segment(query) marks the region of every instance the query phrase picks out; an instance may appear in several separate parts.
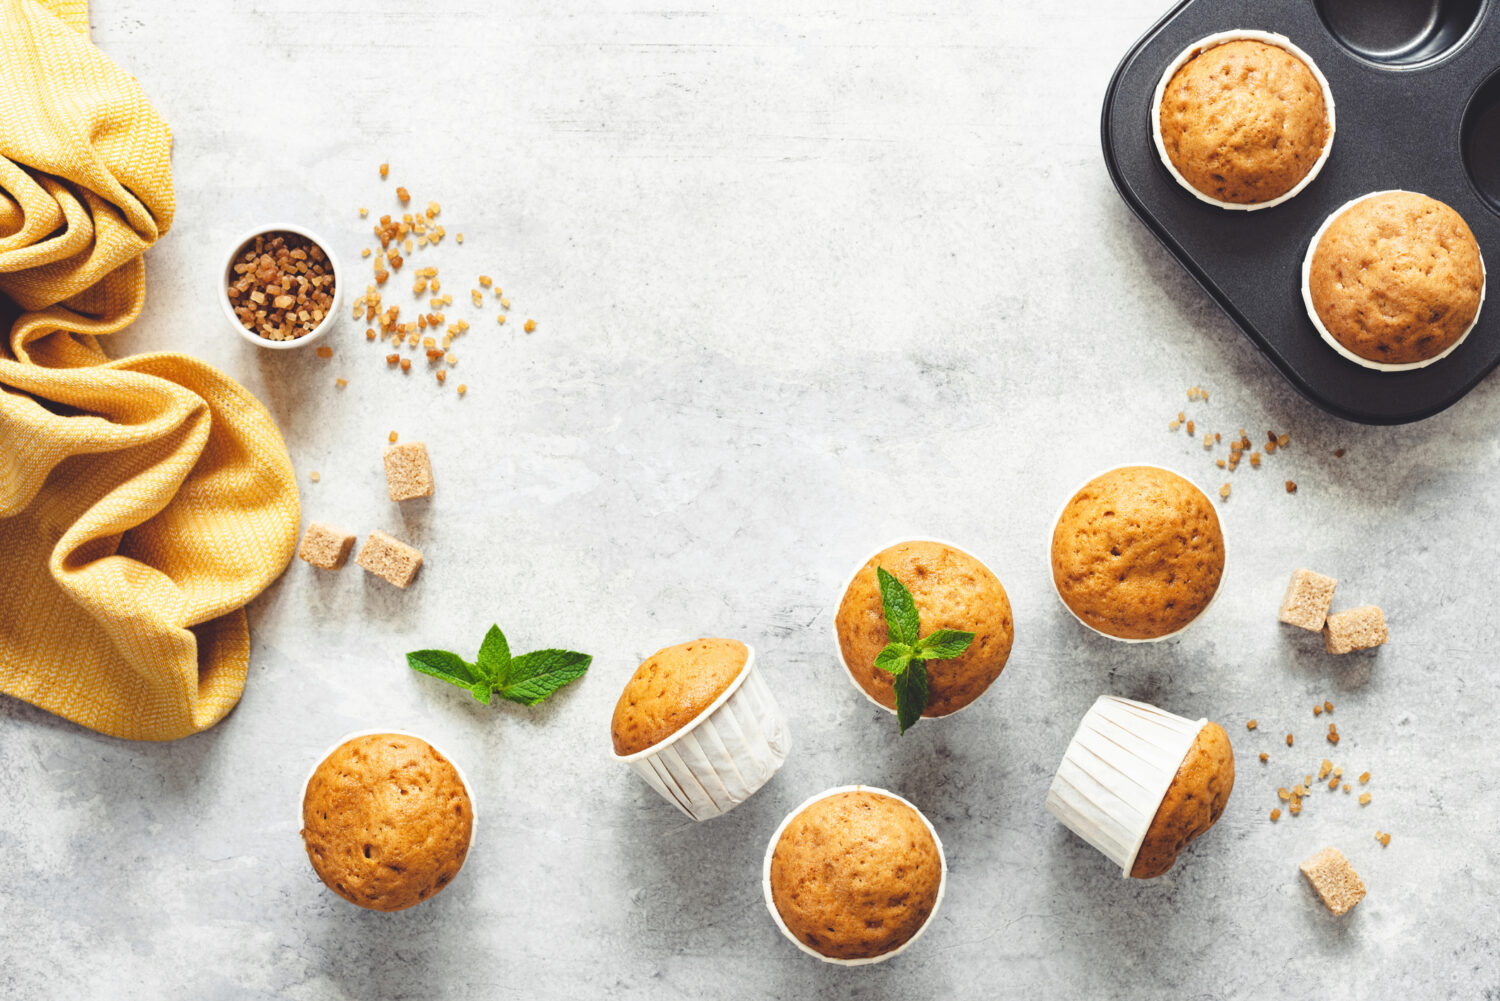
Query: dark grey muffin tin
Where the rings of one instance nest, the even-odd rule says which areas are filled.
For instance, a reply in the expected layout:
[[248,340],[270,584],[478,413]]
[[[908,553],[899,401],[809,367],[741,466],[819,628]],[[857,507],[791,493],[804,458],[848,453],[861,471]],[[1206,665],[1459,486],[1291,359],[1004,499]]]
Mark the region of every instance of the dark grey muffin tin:
[[[1500,0],[1183,0],[1137,42],[1118,66],[1104,99],[1101,133],[1105,160],[1116,187],[1131,209],[1301,393],[1331,414],[1368,424],[1397,424],[1423,419],[1457,402],[1500,362],[1500,296],[1489,286],[1478,324],[1453,354],[1422,369],[1388,373],[1367,369],[1343,358],[1323,341],[1307,316],[1301,292],[1301,267],[1309,242],[1329,214],[1363,193],[1398,188],[1422,192],[1453,206],[1473,230],[1492,275],[1500,259]],[[1164,70],[1183,50],[1205,36],[1234,29],[1263,30],[1285,35],[1315,61],[1330,83],[1336,110],[1336,135],[1329,161],[1306,189],[1282,205],[1250,212],[1226,210],[1200,201],[1178,184],[1161,162],[1152,138],[1153,97]]]

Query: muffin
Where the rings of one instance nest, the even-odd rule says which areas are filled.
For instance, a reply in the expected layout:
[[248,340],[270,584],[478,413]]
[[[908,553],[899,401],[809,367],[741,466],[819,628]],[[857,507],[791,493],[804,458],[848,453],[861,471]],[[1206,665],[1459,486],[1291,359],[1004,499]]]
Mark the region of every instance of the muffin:
[[1485,270],[1478,242],[1460,215],[1451,207],[1422,193],[1386,190],[1351,201],[1328,218],[1310,244],[1303,271],[1303,293],[1309,316],[1323,338],[1343,356],[1367,367],[1388,370],[1415,369],[1440,359],[1457,347],[1477,322],[1485,291]]
[[627,764],[662,796],[697,821],[719,816],[750,797],[778,771],[790,750],[790,738],[783,715],[761,673],[755,667],[753,649],[733,639],[705,638],[659,650],[636,669],[615,705],[610,728],[615,760]]
[[1281,36],[1261,32],[1239,31],[1212,36],[1195,44],[1168,68],[1158,88],[1153,132],[1160,156],[1178,181],[1202,199],[1225,207],[1246,209],[1268,207],[1294,195],[1317,175],[1330,149],[1335,127],[1331,91],[1310,58]]
[[795,811],[772,839],[763,873],[768,906],[782,931],[811,952],[827,960],[842,962],[875,962],[893,955],[920,936],[941,901],[946,868],[940,843],[923,815],[905,800],[878,789],[847,787],[826,792]]
[[659,650],[639,666],[625,687],[615,707],[611,729],[616,754],[623,756],[639,752],[659,743],[699,717],[716,699],[726,691],[748,662],[749,652],[744,643],[730,639],[705,638]]
[[1208,722],[1200,730],[1178,768],[1147,831],[1130,872],[1131,878],[1152,879],[1171,869],[1181,851],[1210,828],[1222,815],[1233,787],[1235,774],[1233,751],[1226,733],[1218,723]]
[[1116,468],[1093,479],[1073,495],[1058,518],[1051,541],[1052,578],[1062,602],[1080,621],[1106,636],[1128,640],[1161,639],[1186,627],[1207,607],[1217,593],[1225,566],[1225,545],[1219,519],[1208,497],[1189,481],[1175,473],[1151,465]]
[[473,834],[474,813],[467,788],[456,767],[424,740],[399,733],[376,733],[347,739],[318,765],[306,784],[302,807],[302,835],[308,856],[321,881],[345,899],[368,910],[403,911],[435,895],[448,886],[465,861]]
[[925,661],[930,686],[924,717],[946,716],[972,703],[999,677],[1007,662],[1013,643],[1012,611],[1004,586],[983,563],[957,547],[931,540],[909,540],[885,548],[865,562],[848,583],[835,616],[835,631],[843,662],[855,684],[879,705],[894,711],[896,704],[892,674],[875,667],[875,658],[890,641],[877,574],[878,566],[892,574],[911,592],[918,612],[921,637],[943,628],[975,633],[969,647],[955,659]]
[[1170,870],[1182,849],[1209,829],[1223,813],[1234,783],[1233,751],[1221,726],[1204,719],[1190,720],[1148,704],[1114,696],[1100,696],[1088,710],[1070,742],[1047,793],[1046,809],[1121,869],[1121,875],[1141,879],[1155,878]]

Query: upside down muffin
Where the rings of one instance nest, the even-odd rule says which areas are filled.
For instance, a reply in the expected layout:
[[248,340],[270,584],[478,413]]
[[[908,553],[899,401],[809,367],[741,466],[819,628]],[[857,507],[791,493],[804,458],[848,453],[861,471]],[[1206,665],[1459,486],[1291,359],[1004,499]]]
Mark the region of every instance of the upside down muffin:
[[455,766],[423,740],[402,734],[384,733],[352,738],[333,751],[315,770],[304,791],[302,838],[311,864],[324,883],[345,899],[366,909],[396,911],[411,907],[443,891],[462,867],[470,846],[474,816],[469,794]]
[[892,674],[875,667],[875,658],[890,640],[876,568],[883,568],[910,590],[918,613],[922,638],[942,628],[975,633],[969,646],[958,658],[925,661],[930,686],[924,717],[941,717],[956,711],[976,700],[1003,671],[1015,638],[1011,608],[1005,588],[987,566],[957,547],[933,541],[915,540],[894,544],[868,560],[849,582],[836,614],[835,626],[844,664],[858,685],[878,703],[894,711],[896,704]]
[[1192,188],[1218,201],[1246,205],[1271,201],[1291,191],[1313,171],[1332,137],[1332,120],[1322,84],[1308,64],[1287,49],[1260,39],[1235,39],[1206,48],[1184,63],[1167,82],[1157,111],[1162,145],[1175,170]]
[[637,753],[657,744],[696,720],[737,678],[748,662],[749,650],[745,644],[732,639],[704,638],[659,650],[640,665],[627,683],[616,705],[610,726],[616,755],[623,756]]
[[1415,365],[1434,359],[1456,345],[1473,326],[1482,304],[1486,277],[1479,244],[1459,213],[1443,202],[1416,192],[1386,191],[1360,198],[1336,212],[1315,240],[1307,267],[1305,288],[1309,310],[1333,341],[1358,358],[1384,365]]
[[1218,589],[1225,566],[1224,538],[1216,511],[1201,490],[1178,474],[1148,465],[1116,468],[1093,479],[1072,496],[1056,523],[1051,544],[1052,577],[1062,601],[1082,622],[1103,633],[1121,639],[1152,639],[1166,636],[1188,625],[1208,606]]
[[1171,869],[1181,851],[1210,828],[1222,815],[1233,787],[1235,774],[1232,746],[1223,728],[1215,722],[1208,722],[1199,732],[1177,771],[1148,829],[1130,872],[1131,878],[1148,879],[1162,875]]
[[791,934],[814,951],[834,959],[869,959],[900,948],[918,934],[938,905],[943,874],[941,851],[921,814],[901,800],[866,788],[833,793],[809,804],[787,823],[773,849],[770,868],[771,901]]

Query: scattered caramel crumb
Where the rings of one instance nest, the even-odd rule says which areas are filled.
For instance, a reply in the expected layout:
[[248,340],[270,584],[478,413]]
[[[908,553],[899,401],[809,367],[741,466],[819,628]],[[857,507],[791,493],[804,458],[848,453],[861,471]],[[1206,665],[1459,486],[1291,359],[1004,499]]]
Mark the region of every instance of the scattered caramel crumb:
[[1288,479],[1285,483],[1285,491],[1290,494],[1297,492],[1298,487],[1296,482]]
[[1195,425],[1195,421],[1189,420],[1186,425],[1188,436],[1196,436]]
[[534,332],[537,326],[536,322],[532,319],[528,319],[525,323],[523,328],[527,334]]
[[311,482],[315,483],[320,482],[321,477],[319,472],[313,470],[310,474],[310,478]]
[[383,179],[387,177],[389,172],[389,163],[381,163],[379,166],[379,176]]
[[1346,454],[1346,450],[1342,448],[1337,448],[1333,453],[1334,457],[1338,458],[1342,458]]
[[398,438],[398,431],[393,430],[389,432],[388,438],[388,442],[393,444],[397,442]]
[[410,195],[408,191],[405,187],[398,187],[396,190],[398,200],[404,205],[410,202]]
[[1219,492],[1220,499],[1226,499],[1230,496],[1231,490],[1231,485],[1227,482],[1220,487]]
[[335,384],[337,388],[345,388],[347,385],[347,380],[341,377],[335,379]]
[[1335,791],[1340,784],[1338,776],[1335,776],[1328,781],[1328,789],[1331,791]]
[[459,384],[457,387],[457,393],[461,396],[466,394],[467,389],[466,384]]
[[463,244],[464,240],[464,233],[460,232],[456,234],[456,240],[459,245]]
[[1290,796],[1289,791],[1284,787],[1280,787],[1277,792],[1280,799],[1284,801],[1289,800]]
[[1280,820],[1281,812],[1279,808],[1273,808],[1270,813],[1270,820],[1274,822]]
[[1371,794],[1367,792],[1359,794],[1358,800],[1361,806],[1367,805],[1371,802],[1372,798]]
[[1333,712],[1334,708],[1333,704],[1329,701],[1324,700],[1323,707],[1324,711],[1329,713]]
[[1290,438],[1289,434],[1282,434],[1277,437],[1276,442],[1279,448],[1286,448],[1290,442]]
[[1318,777],[1321,780],[1327,777],[1334,767],[1331,760],[1325,758],[1321,761]]
[[1359,780],[1360,784],[1366,784],[1370,779],[1371,773],[1368,771],[1366,771],[1359,776]]
[[1314,716],[1320,716],[1324,710],[1320,704],[1314,704],[1313,709]]
[[1294,800],[1289,806],[1290,813],[1294,815],[1299,815],[1302,809],[1300,800]]
[[446,380],[446,371],[442,370],[438,370],[436,374],[437,381],[440,383],[444,383]]
[[1261,752],[1259,756],[1260,761],[1264,763],[1268,762],[1269,756],[1267,752]]
[[456,365],[457,359],[453,353],[450,352],[444,355],[444,360],[447,365],[452,366]]
[[1351,791],[1351,786],[1346,782],[1342,784],[1342,788],[1343,792],[1347,794]]
[[1289,733],[1286,736],[1286,746],[1293,746],[1294,740],[1293,734]]
[[361,258],[369,258],[372,252],[370,248],[367,247],[362,249],[361,254]]
[[1246,725],[1248,730],[1255,730],[1258,725],[1258,719],[1250,719]]
[[1261,464],[1261,453],[1257,451],[1258,452],[1250,452],[1249,459],[1252,468],[1259,468]]
[[485,275],[480,275],[477,280],[481,286],[485,288],[490,288],[493,284],[491,276]]
[[409,372],[412,364],[410,359],[401,359],[400,364],[401,370],[404,372]]
[[1376,840],[1380,842],[1383,847],[1388,846],[1391,840],[1391,833],[1383,833],[1377,829],[1375,836]]
[[319,358],[328,359],[333,356],[333,349],[325,344],[316,348],[315,352]]
[[497,324],[501,325],[505,324],[506,320],[506,316],[504,314],[500,314],[497,318]]

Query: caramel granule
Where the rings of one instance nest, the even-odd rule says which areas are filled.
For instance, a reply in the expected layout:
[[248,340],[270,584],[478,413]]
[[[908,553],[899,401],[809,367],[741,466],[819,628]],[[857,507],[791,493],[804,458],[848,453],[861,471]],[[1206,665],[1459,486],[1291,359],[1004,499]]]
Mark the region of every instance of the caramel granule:
[[387,177],[389,172],[389,163],[381,163],[379,166],[379,176],[383,179]]
[[1255,730],[1258,725],[1258,719],[1250,719],[1246,725],[1248,730]]
[[534,332],[537,326],[536,321],[529,319],[525,323],[523,328],[527,334]]
[[503,313],[497,316],[497,324],[504,325],[506,321],[506,317]]
[[345,388],[347,385],[347,379],[341,377],[335,379],[335,384],[337,388]]
[[464,233],[460,232],[456,234],[456,240],[459,245],[463,244],[464,240]]
[[446,371],[442,370],[438,370],[436,374],[437,381],[440,383],[444,383],[446,380]]
[[1329,780],[1328,785],[1328,789],[1331,791],[1335,791],[1340,784],[1337,775]]
[[1285,491],[1290,494],[1297,492],[1298,487],[1296,482],[1288,479],[1285,483]]
[[1351,791],[1351,786],[1346,782],[1342,784],[1342,788],[1343,792],[1347,794]]
[[1325,701],[1323,704],[1323,710],[1330,713],[1335,709],[1331,701]]
[[1289,800],[1290,796],[1290,792],[1284,787],[1280,787],[1277,792],[1280,799],[1284,801]]
[[1223,458],[1216,460],[1216,465],[1222,469],[1226,468],[1226,462]]
[[1367,805],[1371,802],[1372,798],[1371,794],[1367,792],[1360,794],[1358,800],[1361,806]]
[[1366,771],[1359,776],[1359,782],[1362,784],[1366,784],[1370,780],[1371,774],[1369,771]]
[[1288,747],[1293,746],[1294,740],[1293,734],[1289,733],[1286,736],[1286,743]]
[[1214,443],[1212,434],[1206,433],[1203,439],[1203,446],[1206,450],[1211,449]]
[[367,328],[366,333],[366,337],[367,341],[374,341],[376,337],[375,331],[371,328]]
[[1169,430],[1174,432],[1178,430],[1181,425],[1178,421],[1174,419],[1173,421],[1169,422]]
[[398,438],[398,433],[394,430],[389,432],[388,438],[388,442],[393,444],[397,442]]
[[1267,752],[1261,752],[1259,756],[1260,761],[1264,763],[1268,762],[1269,756]]
[[1279,448],[1286,448],[1290,442],[1290,438],[1289,434],[1282,434],[1277,437],[1276,442]]
[[461,396],[466,394],[467,388],[466,384],[459,384],[457,387],[457,393]]
[[1300,800],[1294,800],[1289,806],[1289,810],[1292,815],[1299,815],[1302,809]]
[[312,471],[310,474],[310,478],[311,482],[316,483],[321,481],[320,473],[316,471]]
[[1196,436],[1195,427],[1195,421],[1189,420],[1186,425],[1188,436]]
[[477,280],[481,286],[485,288],[489,288],[492,286],[493,282],[491,277],[487,275],[480,275]]
[[1315,717],[1321,715],[1323,711],[1322,705],[1316,703],[1313,707],[1313,712]]
[[1346,450],[1342,448],[1334,450],[1333,455],[1337,458],[1342,458],[1346,454]]
[[366,247],[361,250],[361,258],[369,258],[372,252],[370,248]]
[[1281,812],[1279,808],[1273,808],[1270,813],[1270,820],[1274,822],[1280,820]]
[[404,372],[409,372],[412,364],[410,359],[401,359],[400,364],[401,370]]
[[328,346],[324,345],[316,348],[316,352],[317,356],[324,359],[330,359],[333,355],[333,349]]
[[1220,487],[1218,492],[1221,499],[1226,499],[1230,496],[1231,490],[1231,485],[1227,482]]
[[405,187],[398,187],[396,190],[397,198],[403,205],[409,203],[410,199],[410,195],[408,191]]
[[1377,829],[1375,836],[1376,840],[1380,842],[1383,847],[1388,846],[1391,840],[1391,833],[1383,833]]
[[1321,761],[1318,777],[1321,780],[1327,777],[1332,770],[1333,766],[1331,760],[1325,758]]
[[1252,468],[1259,468],[1261,464],[1261,452],[1251,452],[1249,458]]

